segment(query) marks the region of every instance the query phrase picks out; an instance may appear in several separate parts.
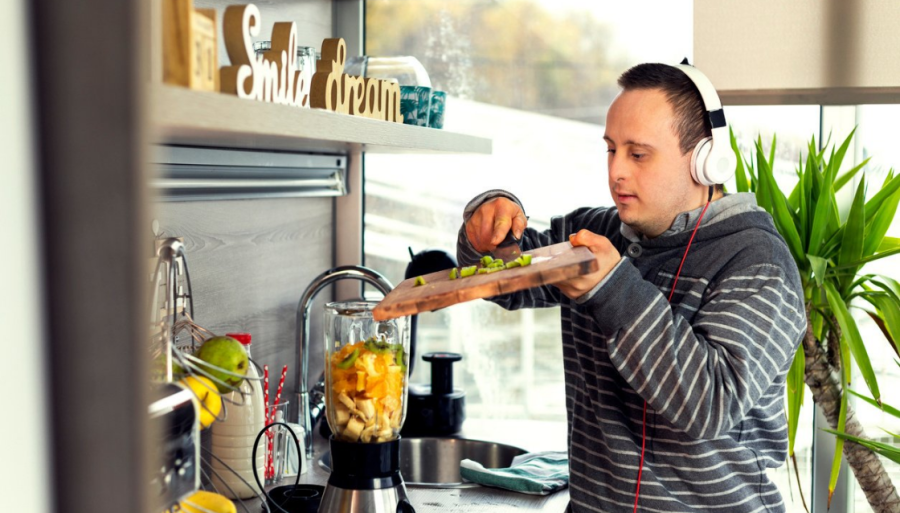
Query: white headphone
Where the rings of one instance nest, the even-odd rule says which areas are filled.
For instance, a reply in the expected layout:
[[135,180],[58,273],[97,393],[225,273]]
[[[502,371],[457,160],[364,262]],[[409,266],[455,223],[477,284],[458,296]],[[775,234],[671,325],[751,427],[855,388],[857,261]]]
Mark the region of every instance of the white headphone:
[[729,132],[721,102],[713,85],[705,75],[685,60],[682,63],[672,66],[682,71],[695,85],[699,91],[711,125],[712,137],[707,137],[698,142],[693,151],[690,168],[693,179],[704,186],[710,186],[724,183],[733,176],[737,164],[736,158],[730,144]]

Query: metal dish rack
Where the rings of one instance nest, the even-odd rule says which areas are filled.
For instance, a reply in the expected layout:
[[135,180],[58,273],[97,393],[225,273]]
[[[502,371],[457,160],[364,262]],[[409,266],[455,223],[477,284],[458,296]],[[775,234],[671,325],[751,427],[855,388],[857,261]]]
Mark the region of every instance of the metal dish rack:
[[[215,415],[198,397],[197,404],[216,418],[213,423],[227,419],[228,404],[239,406],[243,405],[248,393],[220,379],[216,374],[236,377],[256,382],[249,386],[262,386],[263,377],[255,378],[234,373],[203,361],[193,355],[201,344],[215,334],[195,322],[192,290],[185,248],[178,238],[167,238],[157,241],[157,262],[152,276],[153,288],[150,341],[151,357],[154,364],[152,379],[161,382],[174,383],[187,376],[204,376],[228,392],[222,394],[215,386],[210,389],[222,399],[222,410]],[[248,482],[201,444],[198,436],[196,443],[201,446],[200,471],[207,490],[222,493],[214,484],[211,474],[218,474],[211,464],[213,458],[253,490],[255,485]],[[170,513],[185,511],[177,503],[164,510]],[[244,500],[235,500],[237,506],[247,513],[251,513]],[[261,502],[264,511],[268,510],[264,496],[257,492],[256,496]],[[225,480],[220,478],[219,482],[226,486],[231,496],[235,495]],[[251,359],[250,363],[257,368],[260,377],[263,373],[259,365]],[[195,510],[203,512],[209,511],[199,506],[190,504]],[[239,403],[230,397],[240,398]]]

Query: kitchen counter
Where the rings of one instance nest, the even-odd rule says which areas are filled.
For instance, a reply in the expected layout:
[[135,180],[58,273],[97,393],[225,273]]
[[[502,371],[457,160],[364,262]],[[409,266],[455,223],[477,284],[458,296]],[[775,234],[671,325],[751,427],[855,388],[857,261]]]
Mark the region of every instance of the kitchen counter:
[[[563,512],[568,504],[568,489],[546,496],[538,496],[485,487],[450,489],[425,488],[407,485],[407,491],[411,502],[418,513],[455,513],[484,511],[497,512],[506,512],[527,510],[557,512]],[[555,422],[469,419],[465,422],[463,432],[456,437],[497,442],[517,446],[529,451],[565,450],[567,442],[566,424]],[[309,471],[301,475],[299,483],[325,485],[330,474],[317,463],[328,448],[328,442],[317,433],[314,437],[315,459]],[[262,509],[258,500],[250,500],[243,503],[246,508],[238,507],[238,511],[256,513]],[[292,484],[295,478],[291,478],[283,484]]]

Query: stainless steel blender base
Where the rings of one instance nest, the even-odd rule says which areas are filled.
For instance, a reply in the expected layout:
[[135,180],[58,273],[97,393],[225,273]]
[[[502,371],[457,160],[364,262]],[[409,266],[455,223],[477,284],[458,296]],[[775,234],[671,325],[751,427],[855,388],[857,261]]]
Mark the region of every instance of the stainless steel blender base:
[[408,499],[405,487],[402,483],[398,486],[387,488],[368,490],[345,489],[329,484],[326,488],[321,502],[319,511],[323,513],[415,513]]

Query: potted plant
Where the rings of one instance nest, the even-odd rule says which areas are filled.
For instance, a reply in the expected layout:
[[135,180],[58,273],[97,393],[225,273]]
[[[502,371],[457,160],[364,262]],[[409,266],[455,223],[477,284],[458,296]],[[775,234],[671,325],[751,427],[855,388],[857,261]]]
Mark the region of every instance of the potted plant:
[[[805,382],[836,436],[836,448],[829,486],[829,507],[843,456],[847,459],[874,512],[900,512],[900,498],[877,453],[900,463],[900,449],[869,440],[847,401],[851,385],[851,364],[858,368],[871,397],[859,396],[870,403],[900,416],[900,412],[883,403],[867,349],[873,344],[887,342],[900,357],[900,283],[888,277],[860,272],[866,263],[900,253],[900,239],[885,236],[900,203],[900,177],[889,172],[877,192],[866,201],[866,173],[859,174],[869,159],[841,174],[839,170],[855,130],[836,149],[827,143],[819,151],[814,137],[810,142],[805,163],[802,156],[797,170],[798,182],[789,195],[785,195],[776,184],[772,169],[775,153],[775,137],[767,157],[758,138],[750,158],[743,157],[732,132],[731,143],[737,157],[736,182],[738,192],[755,192],[758,204],[772,215],[775,225],[785,240],[797,264],[802,281],[808,328],[787,377],[789,454],[796,470],[794,447]],[[851,304],[866,310],[882,330],[885,339],[863,341],[856,322],[850,312]],[[840,213],[835,194],[859,175],[858,184],[846,217]]]

